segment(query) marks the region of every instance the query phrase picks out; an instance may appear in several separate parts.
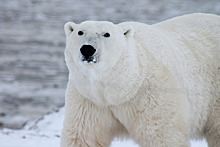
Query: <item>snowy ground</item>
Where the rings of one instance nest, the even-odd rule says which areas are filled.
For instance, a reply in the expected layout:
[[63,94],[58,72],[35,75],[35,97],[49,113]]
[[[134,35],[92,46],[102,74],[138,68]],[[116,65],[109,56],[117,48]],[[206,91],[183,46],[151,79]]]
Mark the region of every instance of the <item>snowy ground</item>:
[[[23,130],[16,130],[4,129],[0,131],[0,147],[49,147],[47,146],[55,147],[59,147],[61,128],[62,130],[62,125],[64,117],[64,108],[62,108],[56,112],[46,115],[41,119],[31,122],[28,124],[26,126]],[[132,140],[124,141],[115,140],[114,142],[113,140],[111,147],[139,147]],[[207,145],[205,141],[202,141],[198,142],[191,142],[191,147],[207,147]]]

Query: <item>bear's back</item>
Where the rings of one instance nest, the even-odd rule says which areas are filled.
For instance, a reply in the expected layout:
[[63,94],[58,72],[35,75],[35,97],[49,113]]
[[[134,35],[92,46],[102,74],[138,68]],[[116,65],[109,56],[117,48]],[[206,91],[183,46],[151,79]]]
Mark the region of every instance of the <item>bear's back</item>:
[[180,84],[183,84],[183,89],[185,94],[189,101],[191,112],[190,116],[191,128],[191,136],[198,136],[202,129],[198,130],[196,129],[198,125],[204,126],[206,121],[209,110],[209,105],[213,98],[219,98],[219,82],[220,52],[220,17],[215,15],[207,14],[192,14],[178,17],[162,22],[152,25],[148,25],[136,22],[125,22],[118,25],[125,25],[133,27],[135,31],[134,36],[136,40],[142,47],[146,54],[150,54],[154,58],[160,63],[167,67],[168,70],[172,73],[173,77],[179,80]]
[[[208,62],[208,60],[212,60],[215,59],[215,68],[220,67],[220,16],[210,14],[194,13],[196,14],[185,15],[177,17],[174,18],[169,20],[158,23],[154,25],[153,26],[161,31],[172,39],[173,43],[184,42],[185,44],[197,58],[198,61],[202,63],[203,62]],[[206,52],[206,53],[204,57],[204,52]]]

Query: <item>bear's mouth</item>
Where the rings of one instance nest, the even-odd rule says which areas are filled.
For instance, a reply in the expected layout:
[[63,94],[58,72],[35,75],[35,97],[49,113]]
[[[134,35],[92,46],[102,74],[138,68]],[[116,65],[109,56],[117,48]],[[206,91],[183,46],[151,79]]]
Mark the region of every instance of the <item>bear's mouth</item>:
[[82,62],[90,64],[97,63],[99,59],[97,54],[96,53],[96,49],[91,45],[83,45],[80,49],[80,58]]

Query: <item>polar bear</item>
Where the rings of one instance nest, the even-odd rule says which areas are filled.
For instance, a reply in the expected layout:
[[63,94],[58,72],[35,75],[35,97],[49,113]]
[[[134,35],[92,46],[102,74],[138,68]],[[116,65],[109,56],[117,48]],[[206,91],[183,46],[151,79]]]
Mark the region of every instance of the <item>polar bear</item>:
[[190,139],[200,139],[205,137],[208,143],[209,147],[220,147],[220,75],[220,17],[216,15],[197,13],[178,17],[159,23],[152,25],[148,25],[136,22],[126,22],[118,24],[114,24],[106,21],[87,21],[77,24],[70,22],[66,23],[64,27],[66,38],[65,60],[69,71],[69,79],[66,92],[65,107],[65,118],[61,141],[61,147],[106,147],[110,146],[112,140],[116,137],[125,138],[129,137],[142,147],[190,147]]

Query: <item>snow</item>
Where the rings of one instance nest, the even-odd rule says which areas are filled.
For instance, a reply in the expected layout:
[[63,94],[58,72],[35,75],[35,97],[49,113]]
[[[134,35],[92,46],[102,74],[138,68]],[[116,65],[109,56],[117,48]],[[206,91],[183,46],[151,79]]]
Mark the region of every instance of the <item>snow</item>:
[[[60,136],[63,122],[64,118],[64,112],[65,112],[64,108],[61,108],[55,112],[46,115],[42,118],[31,122],[26,125],[24,129],[20,130],[14,130],[6,129],[0,130],[0,147],[40,147],[46,147],[50,146],[55,147],[59,147],[60,141]],[[111,147],[138,147],[137,143],[136,145],[132,140],[121,141],[116,139],[112,142]],[[203,140],[198,142],[192,141],[191,143],[191,147],[207,147],[207,143]]]

